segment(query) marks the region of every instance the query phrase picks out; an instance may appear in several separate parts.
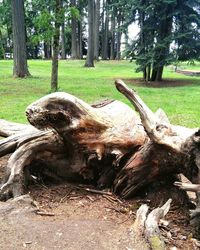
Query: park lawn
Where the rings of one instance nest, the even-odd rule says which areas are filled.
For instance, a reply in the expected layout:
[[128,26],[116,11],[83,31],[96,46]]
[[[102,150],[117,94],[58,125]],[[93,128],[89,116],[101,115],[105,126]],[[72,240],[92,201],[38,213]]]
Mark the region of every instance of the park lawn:
[[[172,67],[167,67],[164,72],[164,79],[171,81],[176,85],[176,80],[180,83],[185,83],[181,86],[165,87],[165,82],[161,83],[159,88],[150,85],[146,86],[140,82],[141,74],[135,72],[136,66],[134,62],[124,61],[102,61],[95,63],[95,68],[87,68],[83,67],[85,61],[69,60],[59,62],[59,91],[64,91],[77,96],[87,102],[92,103],[98,100],[108,98],[120,100],[130,105],[129,101],[119,93],[114,86],[114,79],[121,78],[126,82],[128,82],[130,87],[134,88],[154,112],[160,107],[167,113],[172,123],[192,127],[196,127],[200,125],[200,77],[196,77],[186,76],[173,72]],[[9,60],[0,60],[0,118],[18,122],[26,122],[26,118],[24,112],[26,107],[32,102],[50,92],[51,61],[37,60],[30,60],[28,63],[30,72],[32,76],[25,79],[13,79],[12,74],[13,61]],[[189,66],[190,70],[191,68],[200,69],[200,63],[193,66]],[[183,68],[187,68],[186,64]]]

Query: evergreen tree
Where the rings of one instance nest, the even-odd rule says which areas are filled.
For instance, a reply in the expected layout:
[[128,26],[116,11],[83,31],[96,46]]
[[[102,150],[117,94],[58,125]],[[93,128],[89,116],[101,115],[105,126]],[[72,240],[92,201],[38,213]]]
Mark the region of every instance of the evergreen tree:
[[[199,35],[200,16],[198,10],[200,0],[193,1],[167,0],[154,1],[140,0],[132,0],[132,12],[140,27],[140,31],[137,39],[132,46],[138,66],[138,71],[142,71],[143,73],[144,80],[158,81],[162,81],[163,70],[164,66],[176,59],[182,60],[197,59],[199,58]],[[173,49],[169,45],[175,40],[175,45]]]

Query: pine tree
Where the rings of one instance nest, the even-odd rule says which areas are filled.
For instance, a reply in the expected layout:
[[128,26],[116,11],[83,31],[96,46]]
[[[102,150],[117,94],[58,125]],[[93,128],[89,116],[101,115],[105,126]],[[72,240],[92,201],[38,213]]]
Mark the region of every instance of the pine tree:
[[[138,71],[142,71],[144,80],[149,81],[162,81],[163,70],[164,66],[170,63],[174,60],[186,60],[199,58],[199,52],[200,48],[199,39],[200,34],[199,33],[200,17],[198,12],[199,0],[189,1],[185,0],[181,1],[171,0],[150,1],[144,0],[132,0],[132,12],[140,27],[140,32],[138,38],[132,46],[138,66]],[[170,44],[174,41],[176,46],[172,49],[170,49]]]

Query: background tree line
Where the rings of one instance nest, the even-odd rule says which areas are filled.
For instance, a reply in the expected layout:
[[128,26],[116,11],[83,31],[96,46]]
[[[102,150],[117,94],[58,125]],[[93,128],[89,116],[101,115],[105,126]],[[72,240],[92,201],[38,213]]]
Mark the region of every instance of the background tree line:
[[[104,59],[120,60],[124,55],[127,58],[135,59],[138,66],[138,71],[142,71],[144,80],[151,81],[162,80],[163,67],[175,61],[192,60],[198,60],[200,57],[200,0],[153,0],[149,1],[145,0],[56,0],[52,1],[48,0],[19,0],[15,1],[7,0],[0,0],[0,59],[5,58],[10,56],[17,45],[26,52],[26,57],[30,59],[36,59],[40,58],[49,59],[58,57],[61,59],[65,59],[69,57],[73,59],[81,59],[87,55],[85,66],[94,67],[94,60]],[[136,38],[132,42],[128,37],[128,27],[133,23],[137,23],[139,28],[139,32]],[[21,41],[15,39],[15,36],[24,30],[25,44],[24,48]],[[16,30],[15,26],[16,22],[20,23],[24,15],[24,24],[21,30]],[[21,10],[25,14],[13,16],[19,9],[19,4],[22,4]],[[122,54],[121,44],[124,43],[125,53]],[[25,75],[30,74],[27,71]],[[122,42],[122,34],[124,38]]]
[[[52,44],[53,40],[55,16],[54,1],[44,0],[24,0],[25,23],[26,35],[27,57],[30,59],[36,59],[40,58],[49,59],[52,57]],[[103,59],[120,59],[120,53],[121,35],[123,31],[121,27],[123,20],[123,12],[116,3],[119,1],[102,0],[93,1],[94,22],[92,23],[94,31],[94,50],[96,60],[100,57]],[[88,12],[91,13],[88,9],[88,0],[61,0],[60,6],[63,17],[60,23],[60,41],[59,55],[61,59],[66,59],[67,56],[76,59],[82,59],[87,53],[87,26],[88,22],[87,18]],[[0,59],[5,58],[8,54],[13,52],[13,45],[11,9],[11,0],[3,0],[0,4],[0,36],[1,40],[0,49]]]

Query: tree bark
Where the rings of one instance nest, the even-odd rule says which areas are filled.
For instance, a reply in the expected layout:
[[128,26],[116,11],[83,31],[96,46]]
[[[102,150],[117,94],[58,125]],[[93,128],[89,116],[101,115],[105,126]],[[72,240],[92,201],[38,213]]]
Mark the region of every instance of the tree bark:
[[[65,33],[65,16],[64,18],[65,13],[63,13],[63,20],[61,26],[61,59],[64,59],[62,60],[66,59],[66,48]],[[63,0],[61,0],[61,8],[64,8],[64,5]]]
[[53,51],[52,64],[51,81],[51,91],[53,92],[57,91],[58,87],[58,64],[59,46],[60,28],[60,9],[61,7],[60,2],[61,4],[60,0],[56,0],[55,5],[55,26],[53,40]]
[[[77,36],[77,19],[76,17],[72,15],[71,20],[71,29],[72,27],[71,36],[71,58],[73,59],[77,59],[78,55],[77,54],[77,39],[78,41]],[[75,9],[76,5],[76,0],[71,0],[71,7],[74,7]]]
[[61,26],[61,59],[65,60],[66,58],[66,53],[65,38],[65,27],[64,22]]
[[94,33],[94,59],[97,60],[99,59],[99,34],[100,18],[100,0],[96,0],[95,7],[95,18]]
[[13,76],[16,77],[22,77],[22,78],[30,75],[29,71],[28,70],[27,60],[26,41],[25,31],[24,14],[24,4],[23,0],[18,0],[14,1],[11,1],[12,13],[12,17],[13,37],[13,53],[14,61]]
[[113,60],[115,59],[115,52],[116,36],[116,32],[115,30],[116,26],[115,11],[114,7],[113,7],[111,19],[111,30],[110,28],[111,32],[111,46],[110,59]]
[[101,25],[103,25],[102,38],[102,58],[103,60],[107,60],[108,58],[108,39],[109,23],[109,17],[108,8],[108,4],[107,0],[105,0],[103,5],[104,9],[103,11],[104,11],[105,20],[103,24]]
[[82,28],[83,30],[82,25],[82,20],[83,19],[79,20],[78,25],[78,45],[77,43],[78,49],[78,59],[82,59],[83,57],[83,40],[82,42],[83,37],[81,36],[83,36],[82,32],[83,34]]
[[85,63],[85,67],[94,67],[94,1],[92,0],[88,0],[88,43],[87,58]]
[[[167,55],[169,54],[169,50],[170,42],[169,36],[171,33],[172,28],[173,18],[170,14],[172,10],[170,4],[169,4],[166,10],[165,16],[163,17],[161,22],[160,23],[160,27],[158,33],[157,39],[157,43],[155,46],[154,58],[155,64],[154,62],[152,74],[151,81],[162,81],[163,69],[166,62]],[[166,42],[165,43],[163,47],[163,44],[161,48],[160,43],[164,41]],[[166,38],[169,40],[165,41],[167,39]]]
[[117,38],[116,53],[116,59],[119,60],[121,59],[121,39],[122,33],[120,29],[121,27],[121,13],[119,13],[117,17]]

